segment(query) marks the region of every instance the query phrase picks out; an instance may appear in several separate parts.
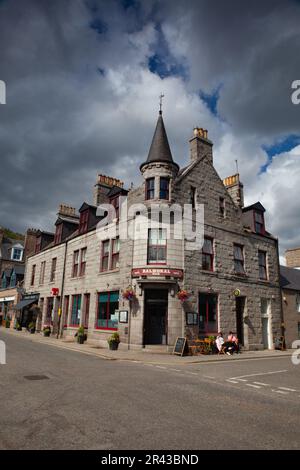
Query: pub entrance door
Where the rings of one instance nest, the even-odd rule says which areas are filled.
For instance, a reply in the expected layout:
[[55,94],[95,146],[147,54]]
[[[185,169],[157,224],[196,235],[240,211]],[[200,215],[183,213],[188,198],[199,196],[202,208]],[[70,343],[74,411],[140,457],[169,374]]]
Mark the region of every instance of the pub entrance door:
[[145,299],[144,322],[144,345],[167,344],[167,326],[168,304],[168,289],[145,289]]

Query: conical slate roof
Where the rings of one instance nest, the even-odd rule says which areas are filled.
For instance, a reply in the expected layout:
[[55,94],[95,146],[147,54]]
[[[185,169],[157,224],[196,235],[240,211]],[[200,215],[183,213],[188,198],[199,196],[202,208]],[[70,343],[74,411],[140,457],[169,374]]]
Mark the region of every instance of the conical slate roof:
[[168,140],[163,120],[161,111],[160,110],[156,127],[150,148],[146,162],[143,163],[140,168],[147,164],[155,162],[163,162],[170,163],[178,167],[178,166],[173,160]]

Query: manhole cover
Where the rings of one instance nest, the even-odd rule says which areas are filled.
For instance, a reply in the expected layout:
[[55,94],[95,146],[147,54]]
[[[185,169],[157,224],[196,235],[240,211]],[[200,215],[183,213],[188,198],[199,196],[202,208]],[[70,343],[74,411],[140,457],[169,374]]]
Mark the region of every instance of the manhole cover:
[[30,380],[43,380],[48,379],[50,378],[45,375],[27,375],[29,376],[24,376],[25,379]]

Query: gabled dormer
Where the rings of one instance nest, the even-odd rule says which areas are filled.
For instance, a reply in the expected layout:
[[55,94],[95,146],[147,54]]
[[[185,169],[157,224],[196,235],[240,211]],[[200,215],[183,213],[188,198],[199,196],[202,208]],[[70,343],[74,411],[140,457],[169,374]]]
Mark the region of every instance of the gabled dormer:
[[109,192],[107,196],[109,200],[109,203],[114,207],[115,211],[115,218],[119,219],[120,201],[120,197],[123,196],[127,196],[128,192],[128,191],[121,187],[117,186],[113,186]]
[[96,227],[98,222],[100,221],[102,217],[97,216],[97,207],[84,202],[79,210],[80,217],[79,220],[78,234],[80,235],[84,234],[88,232],[92,229]]
[[55,223],[56,229],[54,240],[55,245],[62,243],[65,239],[72,235],[78,228],[79,224],[79,216],[76,212],[75,208],[68,206],[64,204],[59,205],[58,218]]
[[4,289],[8,287],[10,283],[11,276],[12,270],[11,268],[8,268],[4,270],[1,277],[1,288]]
[[11,260],[14,261],[21,262],[23,261],[24,247],[22,244],[18,243],[11,247]]
[[242,209],[243,214],[242,218],[244,225],[250,228],[252,232],[261,235],[266,235],[264,215],[265,209],[260,202],[256,203]]
[[38,230],[36,238],[36,242],[35,251],[36,254],[43,250],[44,249],[54,241],[54,233],[49,232],[45,231]]

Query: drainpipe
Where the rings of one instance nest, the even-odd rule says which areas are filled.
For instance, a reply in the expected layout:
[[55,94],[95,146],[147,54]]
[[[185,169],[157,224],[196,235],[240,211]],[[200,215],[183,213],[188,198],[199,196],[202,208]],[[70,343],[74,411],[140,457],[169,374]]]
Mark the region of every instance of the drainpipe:
[[60,299],[61,297],[60,307],[61,313],[58,320],[57,339],[60,337],[61,339],[63,335],[63,324],[62,319],[64,312],[63,313],[64,299],[64,288],[65,274],[66,266],[67,246],[67,240],[65,243],[65,249],[63,266],[63,270],[61,288],[61,292]]

